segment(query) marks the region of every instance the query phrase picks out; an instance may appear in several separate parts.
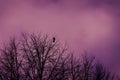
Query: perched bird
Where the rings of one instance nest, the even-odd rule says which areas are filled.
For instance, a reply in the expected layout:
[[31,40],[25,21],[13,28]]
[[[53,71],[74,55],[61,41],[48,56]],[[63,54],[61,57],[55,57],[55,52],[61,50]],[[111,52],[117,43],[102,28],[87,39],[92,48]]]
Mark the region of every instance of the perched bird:
[[55,42],[55,37],[53,37],[53,42]]

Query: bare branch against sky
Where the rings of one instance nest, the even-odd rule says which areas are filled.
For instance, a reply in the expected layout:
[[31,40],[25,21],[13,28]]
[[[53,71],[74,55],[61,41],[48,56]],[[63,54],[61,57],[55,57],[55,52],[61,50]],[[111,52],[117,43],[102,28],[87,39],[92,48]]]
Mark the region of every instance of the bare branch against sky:
[[92,54],[96,55],[97,58],[101,59],[102,62],[110,66],[109,67],[109,68],[116,72],[117,70],[120,75],[120,68],[119,70],[120,65],[119,61],[120,61],[120,32],[120,0],[0,0],[0,43],[2,44],[3,42],[8,40],[10,36],[16,35],[18,37],[16,38],[21,38],[20,33],[23,32],[40,32],[47,33],[54,36],[56,35],[58,36],[57,38],[61,40],[62,44],[63,43],[65,42],[69,44],[71,49],[73,49],[77,57],[79,54],[80,56],[79,52],[83,53],[85,49],[86,50],[92,55]]

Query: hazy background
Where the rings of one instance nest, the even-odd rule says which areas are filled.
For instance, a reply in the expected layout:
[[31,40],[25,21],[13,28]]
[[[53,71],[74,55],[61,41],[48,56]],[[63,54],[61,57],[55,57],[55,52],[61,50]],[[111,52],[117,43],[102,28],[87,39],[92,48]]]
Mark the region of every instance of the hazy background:
[[14,35],[19,36],[21,32],[38,32],[47,33],[54,36],[57,36],[57,39],[65,43],[69,44],[69,46],[74,51],[76,55],[80,55],[85,49],[90,54],[95,54],[97,58],[110,67],[111,70],[120,74],[120,23],[120,0],[0,0],[0,41],[1,43],[7,41],[8,38],[9,40],[9,37]]

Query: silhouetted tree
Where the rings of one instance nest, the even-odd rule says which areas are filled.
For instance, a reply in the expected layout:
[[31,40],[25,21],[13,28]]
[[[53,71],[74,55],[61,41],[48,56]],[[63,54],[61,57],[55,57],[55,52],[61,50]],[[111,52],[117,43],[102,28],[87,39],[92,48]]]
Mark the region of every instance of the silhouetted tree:
[[80,57],[75,57],[73,53],[71,53],[68,51],[66,46],[62,46],[53,36],[52,38],[47,35],[43,35],[43,36],[40,34],[37,35],[33,34],[27,34],[23,33],[22,36],[21,40],[17,40],[14,38],[11,39],[9,43],[1,48],[0,51],[1,56],[0,57],[0,80],[119,80],[119,79],[104,67],[103,64],[97,63],[93,60],[95,60],[95,58],[90,56],[86,53]]
[[93,65],[94,57],[91,57],[87,55],[87,54],[86,52],[83,56],[82,54],[82,59],[81,63],[82,67],[82,75],[81,73],[82,77],[82,80],[92,80],[93,78]]
[[71,80],[81,80],[81,74],[80,76],[81,72],[81,67],[80,60],[75,58],[75,57],[72,52],[69,56],[68,58],[67,56],[68,62],[67,61],[68,74],[68,78]]
[[105,69],[105,66],[99,62],[98,62],[96,64],[95,62],[94,70],[95,72],[94,73],[95,75],[94,76],[95,78],[93,79],[98,80],[116,80],[116,75],[111,73],[106,67]]
[[[54,69],[59,67],[61,69],[59,64],[62,59],[64,59],[63,56],[64,58],[63,54],[64,56],[66,49],[65,47],[61,47],[59,43],[57,41],[53,43],[52,38],[49,38],[48,35],[42,36],[40,35],[36,36],[35,34],[29,35],[27,35],[23,34],[23,39],[21,43],[22,45],[22,47],[21,47],[23,55],[25,59],[24,64],[25,62],[25,70],[23,66],[23,68],[26,75],[27,73],[26,77],[27,79],[32,80],[47,80],[45,79],[49,80],[52,75],[55,74],[55,73]],[[63,66],[65,65],[62,62]],[[48,74],[49,73],[51,74]]]
[[18,47],[19,44],[17,43],[16,42],[14,37],[13,39],[11,39],[9,44],[4,46],[0,51],[1,51],[1,56],[0,60],[1,58],[0,63],[0,75],[1,73],[0,77],[1,79],[6,80],[19,80],[20,78],[20,74],[19,70],[20,70],[22,60],[21,62],[20,58],[18,61],[18,54],[19,56]]

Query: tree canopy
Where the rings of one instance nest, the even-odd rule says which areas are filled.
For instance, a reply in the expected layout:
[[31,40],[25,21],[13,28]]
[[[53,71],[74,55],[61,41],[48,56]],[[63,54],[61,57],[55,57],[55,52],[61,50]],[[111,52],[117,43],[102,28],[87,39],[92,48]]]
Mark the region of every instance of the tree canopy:
[[1,56],[0,57],[0,80],[120,80],[106,68],[101,63],[95,62],[95,58],[86,54],[80,55],[81,56],[80,58],[76,58],[72,52],[70,52],[66,46],[62,46],[60,42],[54,37],[50,37],[47,35],[36,34],[32,33],[34,34],[22,34],[22,38],[19,40],[18,41],[15,37],[10,39],[10,41],[1,48],[0,51]]

